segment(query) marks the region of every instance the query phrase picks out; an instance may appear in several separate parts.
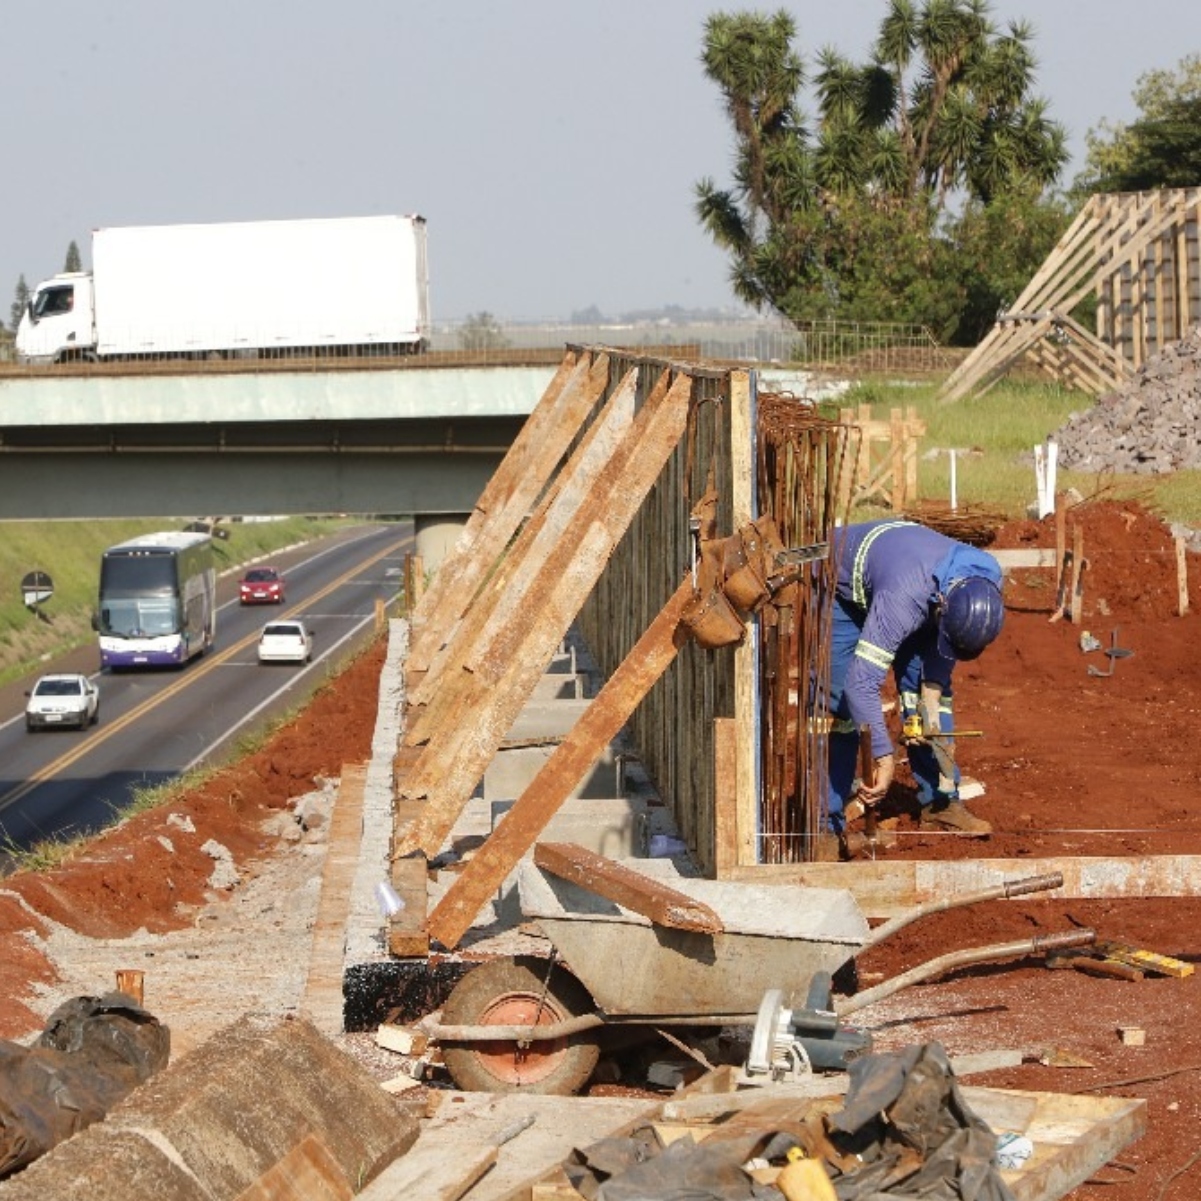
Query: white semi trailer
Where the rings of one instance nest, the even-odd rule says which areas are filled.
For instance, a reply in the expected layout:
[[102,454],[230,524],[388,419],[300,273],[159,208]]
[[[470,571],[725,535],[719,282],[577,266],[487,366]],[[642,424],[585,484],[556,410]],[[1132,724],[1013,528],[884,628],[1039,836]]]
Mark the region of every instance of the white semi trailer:
[[392,216],[102,228],[92,232],[92,271],[60,274],[36,286],[15,335],[18,358],[27,363],[154,358],[280,357],[303,354],[387,354],[420,352],[428,348],[429,318],[426,222],[421,216]]

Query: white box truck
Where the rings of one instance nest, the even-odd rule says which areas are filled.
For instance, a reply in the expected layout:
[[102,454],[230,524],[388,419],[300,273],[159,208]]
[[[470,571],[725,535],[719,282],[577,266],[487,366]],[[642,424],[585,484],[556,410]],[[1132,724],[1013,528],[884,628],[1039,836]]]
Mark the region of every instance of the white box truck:
[[16,332],[18,360],[28,363],[175,358],[281,357],[304,354],[387,354],[420,352],[428,347],[429,322],[426,223],[420,215],[101,228],[92,232],[92,271],[60,274],[36,286]]

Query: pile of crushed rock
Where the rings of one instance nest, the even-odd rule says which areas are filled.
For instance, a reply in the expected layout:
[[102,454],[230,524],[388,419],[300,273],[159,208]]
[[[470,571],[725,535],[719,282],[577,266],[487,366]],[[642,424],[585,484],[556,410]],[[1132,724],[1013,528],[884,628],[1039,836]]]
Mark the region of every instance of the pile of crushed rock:
[[1073,414],[1055,436],[1059,444],[1059,464],[1068,469],[1090,472],[1109,471],[1134,474],[1160,474],[1188,468],[1201,468],[1201,324],[1179,341],[1171,344],[1147,361],[1124,388],[1101,397],[1091,409]]

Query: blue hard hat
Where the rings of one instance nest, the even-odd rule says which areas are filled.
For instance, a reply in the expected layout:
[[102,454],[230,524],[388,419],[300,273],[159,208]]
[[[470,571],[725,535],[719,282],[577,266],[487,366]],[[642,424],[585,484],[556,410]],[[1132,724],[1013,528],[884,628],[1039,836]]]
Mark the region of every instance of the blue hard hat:
[[939,654],[948,659],[971,660],[979,656],[1001,631],[1004,617],[1004,606],[1000,590],[993,581],[981,576],[969,576],[953,581],[943,596],[937,642]]

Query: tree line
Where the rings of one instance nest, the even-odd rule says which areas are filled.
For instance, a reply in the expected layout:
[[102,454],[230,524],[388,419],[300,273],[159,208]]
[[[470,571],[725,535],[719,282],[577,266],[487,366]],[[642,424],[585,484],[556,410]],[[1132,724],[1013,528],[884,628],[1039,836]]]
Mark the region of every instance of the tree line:
[[[722,186],[706,177],[696,184],[696,216],[729,258],[731,285],[740,300],[797,321],[830,319],[924,324],[943,343],[975,345],[1023,289],[1090,194],[1201,184],[1201,56],[1188,56],[1175,71],[1154,71],[1141,78],[1134,97],[1142,115],[1128,126],[1104,124],[1088,134],[1086,169],[1067,190],[1058,187],[1067,160],[1066,131],[1035,91],[1034,27],[1022,20],[997,28],[987,0],[889,0],[867,61],[854,61],[827,47],[807,59],[796,50],[797,27],[789,12],[718,12],[705,22],[702,61],[705,72],[721,93],[736,142],[732,183]],[[805,114],[800,100],[807,85],[816,102],[813,114]]]

